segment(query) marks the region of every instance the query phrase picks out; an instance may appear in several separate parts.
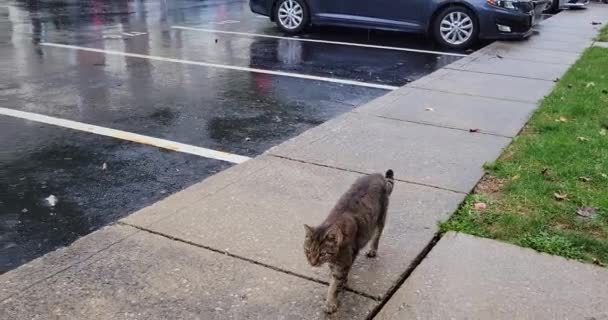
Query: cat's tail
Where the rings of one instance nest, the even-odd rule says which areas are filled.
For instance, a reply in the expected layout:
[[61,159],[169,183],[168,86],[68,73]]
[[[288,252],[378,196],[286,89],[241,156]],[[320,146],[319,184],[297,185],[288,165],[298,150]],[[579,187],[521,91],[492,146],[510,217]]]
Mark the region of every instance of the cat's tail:
[[386,171],[385,178],[392,180],[394,179],[394,173],[392,169],[390,169]]
[[393,170],[389,169],[386,173],[385,175],[386,181],[386,186],[387,194],[391,194],[393,189],[394,183],[394,174]]

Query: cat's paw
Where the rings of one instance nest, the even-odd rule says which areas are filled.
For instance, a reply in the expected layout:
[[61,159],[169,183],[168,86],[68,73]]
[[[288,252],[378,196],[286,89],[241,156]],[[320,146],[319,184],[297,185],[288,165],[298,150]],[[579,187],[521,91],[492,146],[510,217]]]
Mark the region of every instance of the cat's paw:
[[366,255],[369,258],[375,258],[377,255],[377,251],[375,250],[369,250]]
[[331,314],[336,312],[338,308],[338,303],[336,302],[326,302],[326,303],[323,308],[323,311],[328,314]]

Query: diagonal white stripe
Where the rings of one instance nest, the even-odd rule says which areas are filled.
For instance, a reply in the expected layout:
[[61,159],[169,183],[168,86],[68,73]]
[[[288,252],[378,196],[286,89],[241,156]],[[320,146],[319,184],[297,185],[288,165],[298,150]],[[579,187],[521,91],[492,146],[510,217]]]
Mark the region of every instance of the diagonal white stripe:
[[285,72],[260,69],[254,68],[233,66],[195,61],[162,57],[140,54],[109,50],[105,50],[93,48],[77,46],[44,42],[45,43],[39,43],[43,46],[78,50],[131,57],[160,61],[170,62],[218,68],[241,71],[275,75],[296,78],[328,82],[349,85],[373,88],[388,90],[395,90],[399,87],[386,85],[349,80],[316,76]]
[[125,131],[102,127],[84,123],[17,110],[0,107],[0,115],[4,115],[62,127],[91,133],[138,143],[150,145],[174,151],[191,154],[199,156],[238,164],[246,161],[251,158],[242,156],[200,147],[185,144],[168,140],[146,136]]

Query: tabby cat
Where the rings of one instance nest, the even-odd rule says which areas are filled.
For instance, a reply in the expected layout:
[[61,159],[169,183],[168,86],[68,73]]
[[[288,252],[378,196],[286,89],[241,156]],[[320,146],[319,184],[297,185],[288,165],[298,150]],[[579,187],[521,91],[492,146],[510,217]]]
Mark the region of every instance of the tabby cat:
[[389,199],[394,183],[393,170],[388,170],[384,176],[377,174],[370,175],[359,178],[339,200],[326,219],[319,226],[315,227],[304,225],[306,233],[304,248],[305,254],[310,265],[316,268],[328,262],[332,275],[324,309],[328,313],[334,313],[338,307],[338,292],[345,286],[348,274],[359,252],[368,242],[372,240],[367,256],[371,258],[376,256],[380,239],[385,223]]

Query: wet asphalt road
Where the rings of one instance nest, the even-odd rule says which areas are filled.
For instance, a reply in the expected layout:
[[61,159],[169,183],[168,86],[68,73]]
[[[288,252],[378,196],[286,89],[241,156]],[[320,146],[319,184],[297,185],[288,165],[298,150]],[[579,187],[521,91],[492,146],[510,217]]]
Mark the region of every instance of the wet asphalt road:
[[[176,1],[0,1],[0,107],[13,109],[117,129],[245,156],[255,156],[275,145],[325,121],[388,92],[381,89],[233,70],[40,46],[41,41],[249,68],[255,68],[397,86],[419,78],[457,59],[453,56],[345,46],[339,45],[172,29],[172,25],[273,35],[280,35],[269,20],[250,13],[247,2],[230,0]],[[231,166],[229,163],[102,136],[0,115],[0,274],[59,247],[67,245],[81,236]],[[396,33],[334,28],[314,28],[301,37],[307,38],[432,50],[439,50],[424,38]],[[45,199],[51,195],[59,200],[54,207]]]

